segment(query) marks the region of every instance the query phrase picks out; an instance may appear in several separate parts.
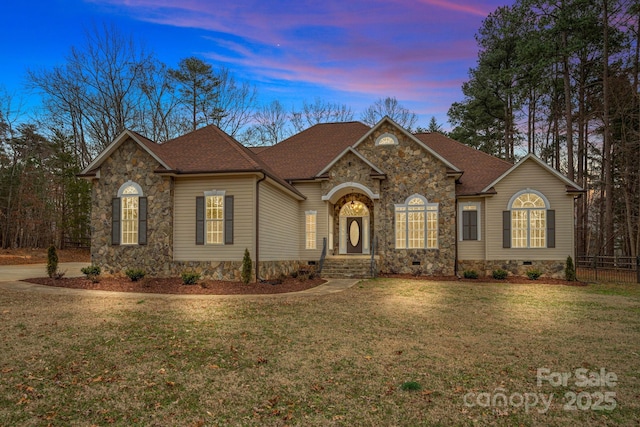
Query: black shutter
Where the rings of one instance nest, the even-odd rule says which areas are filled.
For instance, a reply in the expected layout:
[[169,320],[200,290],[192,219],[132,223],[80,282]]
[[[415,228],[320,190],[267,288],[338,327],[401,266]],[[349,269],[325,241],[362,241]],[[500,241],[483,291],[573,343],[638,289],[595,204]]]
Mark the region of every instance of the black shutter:
[[556,248],[555,223],[555,210],[547,210],[547,248]]
[[112,245],[120,245],[121,227],[121,220],[120,222],[121,214],[121,202],[120,198],[112,198],[112,230],[111,241]]
[[204,245],[205,239],[205,200],[204,196],[197,196],[196,199],[196,245]]
[[503,211],[503,248],[511,248],[511,211]]
[[224,244],[233,244],[234,239],[233,230],[234,200],[234,196],[225,196],[224,203]]
[[138,216],[139,214],[138,231],[138,245],[146,245],[147,243],[147,197],[139,197],[139,209]]

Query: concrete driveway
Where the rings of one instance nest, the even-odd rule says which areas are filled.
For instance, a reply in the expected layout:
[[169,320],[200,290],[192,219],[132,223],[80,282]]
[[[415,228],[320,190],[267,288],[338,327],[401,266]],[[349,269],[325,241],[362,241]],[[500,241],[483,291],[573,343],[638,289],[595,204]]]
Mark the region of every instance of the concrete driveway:
[[[17,281],[30,278],[47,277],[46,268],[46,264],[27,264],[21,265],[0,266],[0,283],[4,282]],[[60,263],[58,268],[60,272],[65,272],[65,277],[75,277],[82,276],[80,269],[87,266],[90,263],[82,262],[72,262],[68,263]]]

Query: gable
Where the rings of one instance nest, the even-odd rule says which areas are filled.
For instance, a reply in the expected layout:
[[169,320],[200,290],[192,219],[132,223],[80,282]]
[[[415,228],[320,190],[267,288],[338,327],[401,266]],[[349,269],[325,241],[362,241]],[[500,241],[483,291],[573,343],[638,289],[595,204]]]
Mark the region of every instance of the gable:
[[[509,179],[518,179],[513,177],[522,177],[523,172],[525,173],[524,180],[529,180],[529,182],[537,182],[530,177],[537,176],[544,177],[552,176],[558,183],[564,187],[566,192],[573,193],[580,193],[584,191],[581,187],[545,163],[541,159],[530,153],[512,167],[486,186],[482,191],[485,192],[496,186],[508,177],[513,176]],[[541,171],[547,172],[546,174],[538,175]],[[531,175],[527,178],[527,173]],[[551,185],[552,181],[548,183]]]
[[[426,145],[412,134],[400,126],[387,116],[385,116],[368,132],[359,139],[352,147],[355,148],[364,143],[369,143],[382,150],[387,149],[391,150],[395,147],[416,145],[439,161],[452,172],[460,173],[462,171],[444,157],[427,145]],[[379,143],[385,139],[387,140],[392,139],[394,143]]]
[[94,176],[98,168],[124,143],[129,140],[131,140],[136,143],[139,147],[157,161],[160,166],[166,169],[170,169],[167,163],[157,153],[159,145],[149,140],[134,132],[127,130],[125,130],[94,159],[78,176]]

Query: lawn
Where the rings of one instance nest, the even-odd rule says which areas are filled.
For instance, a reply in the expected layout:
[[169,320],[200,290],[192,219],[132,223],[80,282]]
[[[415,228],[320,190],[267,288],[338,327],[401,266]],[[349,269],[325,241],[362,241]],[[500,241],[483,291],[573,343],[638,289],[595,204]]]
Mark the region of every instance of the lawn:
[[[189,298],[75,297],[0,291],[0,425],[107,426],[326,425],[403,426],[436,425],[636,425],[640,407],[640,287],[636,285],[591,285],[584,287],[532,284],[443,283],[413,280],[379,279],[364,281],[345,292],[318,297],[294,297],[238,299],[197,297]],[[592,373],[590,381],[580,377]]]

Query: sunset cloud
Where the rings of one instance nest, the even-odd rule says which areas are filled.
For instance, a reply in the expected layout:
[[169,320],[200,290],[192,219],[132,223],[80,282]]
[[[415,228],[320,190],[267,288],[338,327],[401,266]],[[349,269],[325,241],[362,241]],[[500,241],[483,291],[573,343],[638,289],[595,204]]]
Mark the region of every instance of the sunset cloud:
[[124,14],[137,20],[158,25],[198,30],[210,45],[199,43],[196,51],[183,55],[198,54],[258,82],[275,83],[280,94],[288,85],[294,93],[298,84],[372,98],[395,96],[400,100],[415,102],[460,95],[460,87],[477,56],[477,47],[473,37],[485,16],[504,2],[497,1],[395,0],[306,2],[292,1],[269,2],[254,0],[214,3],[203,0],[89,0],[115,13]]

